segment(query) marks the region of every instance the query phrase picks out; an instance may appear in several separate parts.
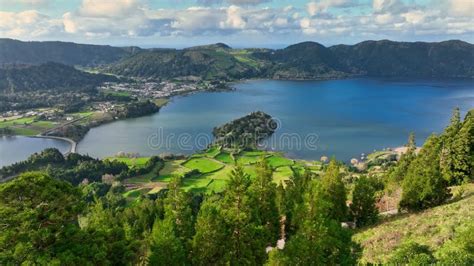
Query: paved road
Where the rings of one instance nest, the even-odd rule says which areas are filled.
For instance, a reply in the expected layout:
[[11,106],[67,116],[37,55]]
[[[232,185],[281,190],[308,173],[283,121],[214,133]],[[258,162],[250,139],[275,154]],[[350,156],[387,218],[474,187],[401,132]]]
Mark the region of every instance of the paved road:
[[31,137],[38,138],[42,138],[53,139],[65,141],[71,144],[69,151],[66,153],[64,154],[66,155],[70,153],[76,153],[77,145],[77,144],[74,140],[67,138],[63,137],[51,136],[45,136],[40,134],[40,135],[33,136]]

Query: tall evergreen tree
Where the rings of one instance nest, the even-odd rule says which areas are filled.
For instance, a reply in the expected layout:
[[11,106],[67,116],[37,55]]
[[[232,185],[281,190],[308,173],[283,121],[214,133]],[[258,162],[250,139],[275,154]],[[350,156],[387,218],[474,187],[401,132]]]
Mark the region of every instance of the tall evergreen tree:
[[244,172],[242,166],[237,166],[231,173],[222,203],[221,210],[229,234],[227,239],[228,243],[227,261],[231,264],[239,264],[237,265],[248,264],[263,263],[265,256],[265,242],[259,239],[254,237],[257,229],[254,223],[252,223],[251,202],[248,192],[249,187],[251,183],[249,175]]
[[150,265],[185,265],[186,259],[186,255],[185,250],[180,239],[176,235],[175,227],[172,219],[166,219],[162,220],[158,219],[155,222],[150,238],[150,253],[149,251],[148,261]]
[[274,252],[270,258],[269,265],[349,265],[355,263],[351,251],[352,242],[350,232],[341,227],[340,222],[332,218],[330,212],[333,207],[332,203],[326,200],[327,196],[322,186],[318,181],[315,180],[310,183],[304,196],[304,200],[303,207],[298,210],[301,211],[299,225],[296,234],[292,236],[286,244],[284,250]]
[[406,151],[406,152],[402,154],[397,164],[390,171],[388,175],[389,177],[389,182],[396,185],[400,183],[406,175],[409,166],[416,156],[416,148],[415,137],[414,133],[410,133],[409,137],[408,142],[406,145],[407,150]]
[[416,159],[413,162],[410,166],[406,177],[403,181],[402,188],[403,189],[402,198],[400,202],[400,208],[411,210],[418,210],[442,204],[450,195],[447,182],[442,176],[440,170],[439,157],[439,153],[441,146],[441,139],[435,135],[433,135],[428,138]]
[[276,186],[273,182],[273,171],[266,160],[262,160],[256,164],[256,176],[253,180],[249,188],[249,192],[251,197],[252,207],[252,220],[258,225],[262,226],[264,235],[268,245],[271,245],[275,243],[279,236],[279,215],[278,208],[276,204]]
[[181,189],[182,179],[180,176],[176,176],[168,185],[169,190],[165,202],[165,217],[172,220],[175,225],[175,231],[177,236],[181,241],[184,247],[189,250],[190,246],[190,242],[194,233],[194,218],[192,214],[191,203],[189,195]]
[[473,173],[472,173],[474,161],[473,153],[471,149],[474,137],[474,119],[468,118],[464,121],[463,125],[456,136],[455,136],[451,146],[453,159],[449,175],[451,178],[453,183],[459,184],[463,182],[468,182],[472,177]]
[[226,264],[226,254],[228,251],[228,241],[229,231],[228,231],[219,206],[220,197],[216,196],[205,200],[201,206],[197,219],[195,227],[197,229],[193,239],[192,248],[192,260],[194,265],[222,265]]
[[94,245],[100,246],[100,248],[105,254],[105,260],[114,265],[121,265],[137,260],[137,250],[140,246],[135,239],[127,237],[128,229],[117,217],[118,210],[110,209],[111,205],[105,204],[101,200],[97,200],[89,209],[84,221],[83,229],[93,236],[95,241]]
[[378,217],[378,211],[375,205],[376,203],[376,189],[373,183],[370,179],[365,176],[361,176],[355,183],[354,190],[352,196],[352,202],[350,206],[350,212],[352,219],[358,227],[360,227],[372,224],[376,222]]
[[303,202],[303,196],[306,189],[309,183],[313,178],[313,173],[305,168],[305,171],[302,173],[298,171],[294,171],[284,191],[284,198],[282,204],[284,206],[287,226],[286,229],[287,233],[291,234],[291,233],[296,231],[298,224],[297,222],[299,218],[298,216],[301,212],[297,210],[302,207],[301,206]]
[[455,108],[452,115],[450,125],[445,129],[444,133],[441,137],[442,144],[440,156],[440,166],[441,172],[443,176],[450,184],[459,183],[455,176],[455,166],[457,158],[455,143],[456,137],[462,125],[460,117],[460,112],[459,108]]
[[337,162],[333,159],[329,164],[322,178],[322,188],[324,192],[325,199],[333,206],[329,212],[330,216],[335,220],[340,222],[344,221],[347,217],[347,207],[346,203],[347,197],[345,186],[342,180],[340,172],[340,167]]
[[474,109],[470,109],[472,110],[468,111],[464,120],[464,123],[467,123],[469,120],[470,125],[466,127],[471,129],[469,130],[470,134],[470,148],[469,146],[470,154],[471,167],[470,174],[470,179],[473,180],[474,180],[474,125],[473,127],[474,121]]

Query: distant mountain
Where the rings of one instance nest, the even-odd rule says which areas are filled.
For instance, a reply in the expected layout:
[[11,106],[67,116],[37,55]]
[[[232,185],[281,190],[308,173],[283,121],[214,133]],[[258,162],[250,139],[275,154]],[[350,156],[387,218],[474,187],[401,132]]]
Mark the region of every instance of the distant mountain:
[[396,42],[385,40],[381,41],[367,41],[354,45],[338,45],[328,48],[337,58],[349,73],[370,76],[397,77],[445,77],[454,78],[458,77],[467,78],[474,78],[474,45],[461,41],[449,41],[433,43],[419,42]]
[[0,64],[22,63],[35,64],[51,61],[71,65],[99,66],[101,71],[126,76],[160,79],[168,79],[190,77],[194,78],[231,80],[249,78],[290,79],[331,79],[355,76],[386,77],[451,78],[474,78],[474,45],[463,41],[425,42],[366,41],[353,45],[338,45],[327,47],[315,42],[305,42],[289,46],[280,50],[264,49],[234,49],[223,43],[192,47],[185,49],[142,49],[134,47],[125,48],[57,42],[24,42],[7,39],[0,39]]
[[103,45],[93,45],[54,41],[52,42],[26,42],[10,39],[0,39],[0,65],[11,64],[40,64],[48,62],[55,62],[70,65],[92,66],[112,63],[117,61],[140,50],[138,47],[126,47],[122,48]]
[[217,44],[204,45],[191,47],[189,48],[184,49],[187,50],[216,50],[223,49],[225,50],[232,49],[231,47],[226,44],[222,43],[215,43]]
[[168,79],[173,78],[194,76],[206,79],[235,79],[258,76],[257,69],[246,63],[241,61],[232,53],[232,49],[218,45],[195,47],[182,50],[164,49],[155,49],[148,51],[143,51],[134,55],[124,59],[117,63],[103,67],[104,71],[120,75],[127,76]]
[[103,82],[118,80],[113,76],[98,74],[93,74],[80,71],[71,66],[67,66],[62,64],[50,62],[42,65],[24,66],[13,67],[0,69],[0,92],[4,92],[13,93],[21,91],[52,90],[77,91],[90,89],[95,87]]
[[344,66],[342,66],[335,54],[321,44],[314,42],[305,42],[292,45],[284,49],[273,51],[253,54],[258,58],[272,63],[265,71],[267,77],[278,79],[314,79],[340,77],[347,76]]
[[157,78],[174,78],[188,76],[197,76],[205,79],[216,78],[232,79],[249,78],[294,79],[330,79],[354,76],[389,77],[411,77],[428,78],[432,77],[451,78],[474,78],[474,45],[460,41],[448,41],[439,43],[378,41],[367,41],[354,45],[339,45],[327,47],[315,42],[305,42],[289,46],[283,49],[276,50],[266,49],[234,49],[224,44],[218,44],[193,47],[183,50],[165,49],[149,51],[143,51],[106,67],[106,71],[122,75]]

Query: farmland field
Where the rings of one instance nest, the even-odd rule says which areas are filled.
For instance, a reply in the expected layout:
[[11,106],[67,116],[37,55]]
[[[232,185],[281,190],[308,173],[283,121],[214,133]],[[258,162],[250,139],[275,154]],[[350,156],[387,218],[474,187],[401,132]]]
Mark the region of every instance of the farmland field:
[[[236,163],[229,151],[216,148],[209,149],[192,155],[186,160],[167,160],[161,169],[156,169],[144,175],[130,178],[124,182],[134,185],[130,189],[136,191],[133,193],[127,192],[127,196],[132,195],[134,199],[138,195],[157,193],[165,187],[167,183],[171,181],[174,176],[179,176],[184,177],[182,187],[184,191],[201,191],[207,193],[222,191],[225,187],[232,171],[237,164],[243,166],[244,171],[252,178],[256,178],[256,163],[265,158],[274,170],[273,179],[276,184],[283,182],[291,177],[293,170],[302,171],[305,167],[315,172],[321,168],[321,162],[299,161],[295,161],[285,158],[281,153],[262,151],[245,151],[236,156]],[[113,158],[124,162],[128,165],[142,166],[147,162],[147,158],[138,158],[134,159],[122,158]],[[198,170],[198,172],[190,176],[186,175],[194,170]],[[145,190],[137,190],[140,188],[148,188]]]
[[234,163],[234,161],[232,157],[229,153],[225,152],[222,152],[218,154],[215,158],[216,159],[219,161],[220,161],[227,164]]
[[158,180],[166,182],[169,182],[174,175],[182,175],[190,171],[192,171],[191,170],[181,165],[185,161],[183,160],[174,160],[172,161],[167,161],[162,169],[159,174]]
[[36,117],[26,117],[24,118],[12,119],[0,121],[0,128],[7,128],[11,129],[14,135],[21,135],[30,136],[39,134],[46,130],[53,128],[58,124],[51,121],[36,121]]
[[267,160],[271,167],[276,168],[284,166],[290,166],[294,164],[294,161],[290,159],[284,157],[280,155],[275,155],[268,158],[267,159]]
[[148,157],[129,158],[125,157],[111,157],[113,158],[109,158],[109,160],[113,160],[127,164],[127,166],[132,167],[143,167],[148,162],[150,158]]
[[202,173],[207,173],[212,172],[218,170],[223,167],[223,165],[216,161],[212,159],[206,158],[192,158],[182,165],[190,169],[194,169],[198,170]]

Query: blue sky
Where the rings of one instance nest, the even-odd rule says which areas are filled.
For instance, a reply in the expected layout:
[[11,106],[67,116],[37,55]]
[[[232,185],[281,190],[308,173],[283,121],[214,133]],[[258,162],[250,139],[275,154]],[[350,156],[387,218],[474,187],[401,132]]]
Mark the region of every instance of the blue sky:
[[327,45],[343,43],[350,44],[369,39],[388,39],[400,41],[438,41],[450,39],[458,39],[474,42],[474,0],[310,0],[116,0],[0,0],[0,37],[27,40],[58,40],[88,43],[119,45],[136,45],[146,47],[181,47],[218,42],[224,42],[235,47],[281,47],[301,41],[312,40]]

